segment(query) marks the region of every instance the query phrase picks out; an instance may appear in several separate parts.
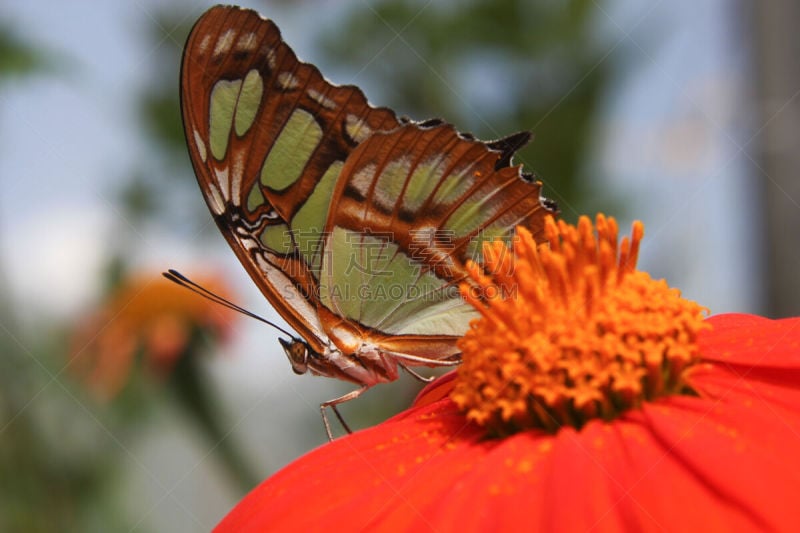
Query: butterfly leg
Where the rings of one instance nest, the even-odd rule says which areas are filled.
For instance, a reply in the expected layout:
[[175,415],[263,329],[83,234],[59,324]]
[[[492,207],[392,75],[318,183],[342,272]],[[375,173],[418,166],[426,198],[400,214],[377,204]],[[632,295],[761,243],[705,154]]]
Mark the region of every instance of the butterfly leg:
[[345,430],[348,434],[353,432],[351,430],[337,409],[337,405],[354,399],[358,397],[370,387],[364,386],[361,388],[334,399],[324,402],[320,405],[320,409],[325,429],[329,440],[332,441],[333,437],[329,421],[326,412],[326,408],[330,407]]
[[418,380],[424,383],[429,383],[433,381],[436,376],[425,377],[421,375],[408,366],[402,363],[403,362],[398,362],[398,365],[402,368],[412,376]]

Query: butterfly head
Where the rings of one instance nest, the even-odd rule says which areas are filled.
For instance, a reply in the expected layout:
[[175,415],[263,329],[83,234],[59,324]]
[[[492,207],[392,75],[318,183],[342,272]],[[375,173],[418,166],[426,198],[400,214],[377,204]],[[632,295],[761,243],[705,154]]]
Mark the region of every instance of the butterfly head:
[[305,342],[297,338],[293,338],[290,340],[281,339],[279,340],[285,351],[294,372],[299,375],[307,373],[308,367],[308,361],[310,353],[310,348]]

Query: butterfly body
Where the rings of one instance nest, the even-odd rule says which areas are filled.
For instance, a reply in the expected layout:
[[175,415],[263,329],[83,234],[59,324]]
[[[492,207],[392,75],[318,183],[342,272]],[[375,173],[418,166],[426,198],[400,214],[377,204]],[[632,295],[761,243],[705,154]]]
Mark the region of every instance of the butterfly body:
[[459,361],[456,343],[477,313],[459,297],[458,284],[469,283],[465,268],[470,259],[480,262],[483,241],[513,238],[515,226],[524,225],[540,236],[545,214],[556,212],[555,205],[540,198],[540,184],[511,164],[512,154],[531,137],[525,132],[491,142],[479,141],[438,120],[417,123],[398,118],[391,109],[371,107],[358,87],[331,85],[313,65],[299,61],[274,24],[250,10],[218,5],[205,13],[192,30],[185,49],[181,77],[182,112],[189,151],[198,181],[218,227],[263,294],[300,336],[281,341],[295,372],[339,378],[362,388],[322,405],[334,407],[376,384],[396,380],[399,367],[452,365]]

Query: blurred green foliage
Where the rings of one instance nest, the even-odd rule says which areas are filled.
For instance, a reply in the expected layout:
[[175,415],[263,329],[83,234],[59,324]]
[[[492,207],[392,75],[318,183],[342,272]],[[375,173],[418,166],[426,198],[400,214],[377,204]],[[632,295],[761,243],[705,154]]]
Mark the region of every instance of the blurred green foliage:
[[86,419],[91,403],[61,370],[65,367],[58,336],[51,335],[47,341],[53,345],[37,344],[25,349],[6,327],[14,324],[3,311],[3,330],[0,334],[0,433],[0,531],[50,532],[55,531],[103,531],[127,529],[119,500],[115,498],[115,482],[122,465],[120,450],[112,435],[123,436],[127,425],[120,424],[108,413],[92,408],[91,419]]
[[47,59],[48,53],[26,42],[12,30],[9,24],[0,26],[0,80],[17,78],[45,70],[49,63]]

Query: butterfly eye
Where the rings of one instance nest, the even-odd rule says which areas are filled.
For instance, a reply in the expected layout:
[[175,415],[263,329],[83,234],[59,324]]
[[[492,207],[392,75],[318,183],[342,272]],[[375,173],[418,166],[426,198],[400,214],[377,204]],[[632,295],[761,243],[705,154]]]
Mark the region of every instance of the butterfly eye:
[[308,346],[302,341],[298,339],[293,339],[289,341],[283,339],[279,339],[291,364],[293,371],[299,375],[306,373],[308,369]]

